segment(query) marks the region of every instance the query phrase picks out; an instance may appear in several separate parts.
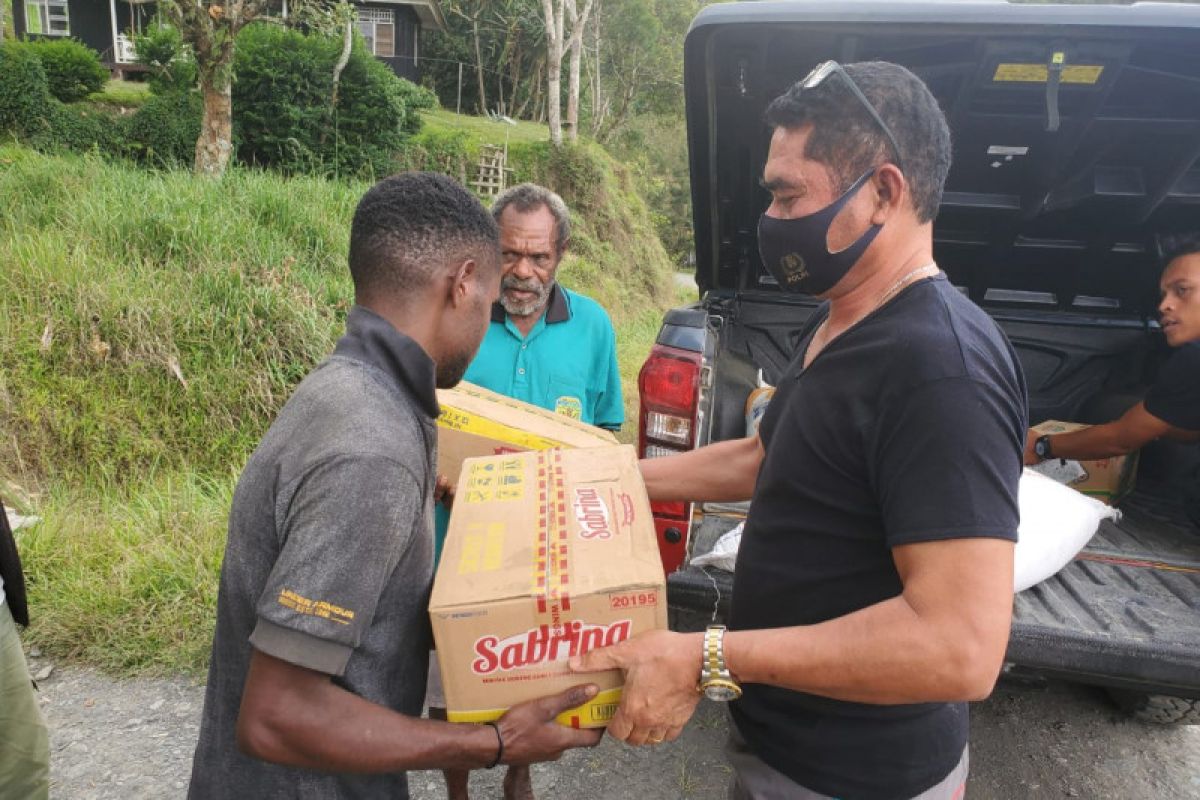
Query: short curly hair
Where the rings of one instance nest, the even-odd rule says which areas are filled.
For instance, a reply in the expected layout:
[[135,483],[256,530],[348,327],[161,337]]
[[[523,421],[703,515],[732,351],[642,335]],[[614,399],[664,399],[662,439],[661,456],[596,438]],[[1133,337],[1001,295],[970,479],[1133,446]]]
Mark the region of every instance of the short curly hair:
[[806,144],[806,156],[825,165],[840,193],[846,191],[863,173],[895,155],[909,184],[917,219],[924,223],[936,218],[952,158],[949,124],[934,97],[922,80],[904,67],[890,62],[875,61],[847,64],[842,67],[890,129],[901,152],[893,154],[887,136],[838,75],[832,75],[813,88],[805,88],[799,81],[767,107],[766,122],[773,128],[798,128],[810,123],[814,128]]
[[505,190],[492,203],[491,212],[497,223],[504,211],[511,206],[521,213],[534,211],[543,206],[547,208],[555,220],[556,234],[555,243],[557,256],[561,257],[569,240],[571,233],[570,213],[565,203],[559,195],[546,187],[531,183],[523,183]]
[[493,218],[477,199],[457,182],[442,174],[427,172],[406,172],[383,179],[363,195],[354,214],[350,233],[349,266],[357,294],[367,296],[385,292],[405,294],[424,288],[440,266],[452,259],[477,258],[495,267],[499,262],[499,232]]

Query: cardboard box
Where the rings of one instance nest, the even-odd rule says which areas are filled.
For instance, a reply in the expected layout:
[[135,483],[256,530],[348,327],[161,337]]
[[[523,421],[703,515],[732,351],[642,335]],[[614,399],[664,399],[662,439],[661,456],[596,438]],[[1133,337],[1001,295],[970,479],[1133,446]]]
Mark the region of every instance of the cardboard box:
[[[1112,506],[1133,489],[1135,483],[1139,452],[1135,452],[1129,455],[1097,460],[1080,460],[1079,463],[1086,472],[1085,476],[1069,484],[1073,488],[1083,493],[1096,498]],[[1051,435],[1071,432],[1091,427],[1087,424],[1049,420],[1033,427],[1038,433]]]
[[548,450],[466,460],[460,480],[446,542],[432,592],[430,611],[450,721],[481,722],[497,719],[512,705],[591,681],[602,690],[590,703],[560,715],[559,722],[575,727],[604,727],[618,708],[622,679],[620,671],[581,676],[569,673],[569,656],[623,641],[642,631],[667,628],[665,580],[650,509],[633,448],[624,445],[598,449]]
[[617,445],[616,437],[610,432],[568,417],[490,391],[464,381],[452,389],[437,390],[441,413],[438,422],[438,472],[457,482],[465,458],[554,448],[579,448]]

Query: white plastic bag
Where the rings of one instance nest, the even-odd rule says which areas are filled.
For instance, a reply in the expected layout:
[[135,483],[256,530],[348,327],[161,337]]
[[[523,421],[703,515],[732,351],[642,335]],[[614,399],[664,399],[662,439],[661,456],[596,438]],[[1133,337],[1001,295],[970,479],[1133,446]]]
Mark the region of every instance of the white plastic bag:
[[[1021,516],[1019,538],[1014,557],[1014,590],[1019,592],[1049,578],[1065,567],[1093,536],[1104,519],[1120,519],[1119,511],[1030,469],[1025,469],[1019,483],[1019,504]],[[691,564],[698,567],[713,567],[733,573],[744,525],[740,523],[718,539],[711,551],[692,559]]]
[[1088,474],[1079,461],[1051,458],[1029,468],[1033,471],[1052,479],[1061,484],[1070,485],[1088,478]]
[[1015,549],[1014,576],[1014,590],[1019,592],[1045,580],[1063,569],[1090,540],[1104,519],[1120,519],[1120,511],[1029,469],[1025,469],[1019,484],[1019,504],[1020,510],[1019,541]]
[[730,572],[734,571],[740,541],[745,522],[742,522],[719,538],[711,551],[692,559],[691,564],[698,567],[706,567],[710,566]]

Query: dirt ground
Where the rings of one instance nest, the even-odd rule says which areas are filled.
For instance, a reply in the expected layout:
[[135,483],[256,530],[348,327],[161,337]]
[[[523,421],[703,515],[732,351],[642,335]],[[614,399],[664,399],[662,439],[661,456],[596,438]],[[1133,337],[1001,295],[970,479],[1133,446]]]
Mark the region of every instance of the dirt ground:
[[[1097,800],[1147,798],[1200,800],[1200,727],[1152,728],[1122,719],[1096,690],[1067,684],[1054,684],[1038,689],[1004,684],[990,700],[973,707],[972,772],[967,797],[977,800],[1078,797]],[[52,731],[52,797],[74,800],[181,798],[185,795],[204,688],[184,679],[115,681],[90,670],[67,668],[56,670],[41,683],[43,706]],[[570,752],[558,763],[534,766],[534,787],[541,798],[652,800],[659,798],[724,799],[729,775],[722,751],[727,725],[723,710],[706,702],[678,741],[655,748],[635,749],[607,739],[594,750]],[[420,772],[410,775],[411,795],[417,800],[445,797],[439,774]],[[473,787],[476,798],[499,797],[500,771],[475,773]],[[35,673],[45,668],[34,660]]]

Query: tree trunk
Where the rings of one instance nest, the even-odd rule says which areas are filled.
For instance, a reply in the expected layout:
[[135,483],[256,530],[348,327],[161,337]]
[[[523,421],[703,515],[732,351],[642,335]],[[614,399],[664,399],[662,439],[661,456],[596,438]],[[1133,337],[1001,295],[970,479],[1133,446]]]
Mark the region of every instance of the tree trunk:
[[570,47],[567,118],[564,127],[570,141],[576,141],[578,137],[578,124],[581,81],[580,77],[582,49],[582,35],[571,38]]
[[571,29],[567,48],[570,54],[568,84],[568,102],[566,126],[569,140],[573,141],[577,140],[580,85],[580,70],[584,30],[588,21],[594,0],[586,0],[582,13],[576,13],[576,0],[564,0],[571,22]]
[[546,83],[545,76],[546,63],[544,60],[539,66],[535,86],[535,93],[533,99],[533,109],[529,118],[541,124],[544,120],[544,108],[543,101]]
[[617,131],[627,120],[638,85],[638,67],[636,66],[630,71],[630,79],[627,85],[623,88],[620,99],[620,104],[596,139],[602,143],[606,143],[613,133]]
[[548,118],[551,142],[557,147],[562,144],[561,93],[561,56],[556,58],[552,53],[548,66],[547,94]]
[[197,175],[215,178],[222,176],[228,164],[232,149],[232,123],[231,82],[228,70],[218,70],[216,75],[209,75],[202,79],[203,111],[201,133],[196,145],[194,170]]
[[509,77],[510,93],[509,106],[511,111],[509,115],[514,118],[518,118],[516,111],[518,107],[518,97],[521,85],[521,70],[522,52],[518,43],[509,61],[510,66]]
[[482,63],[478,17],[478,12],[472,20],[472,24],[476,61],[476,65],[479,99],[479,114],[485,114],[487,110],[484,73]]
[[595,13],[594,34],[594,78],[592,94],[593,107],[591,127],[593,138],[599,133],[604,122],[605,108],[602,93],[603,89],[601,71],[601,23],[603,18],[600,0],[597,0]]
[[351,55],[353,38],[354,22],[352,17],[345,22],[342,52],[334,68],[332,80],[331,108],[336,109],[337,105],[340,77],[347,65]]
[[563,54],[563,32],[565,12],[564,3],[570,0],[543,0],[543,8],[545,17],[548,48],[547,77],[547,103],[550,138],[553,145],[560,146],[562,142],[561,97],[561,65]]

